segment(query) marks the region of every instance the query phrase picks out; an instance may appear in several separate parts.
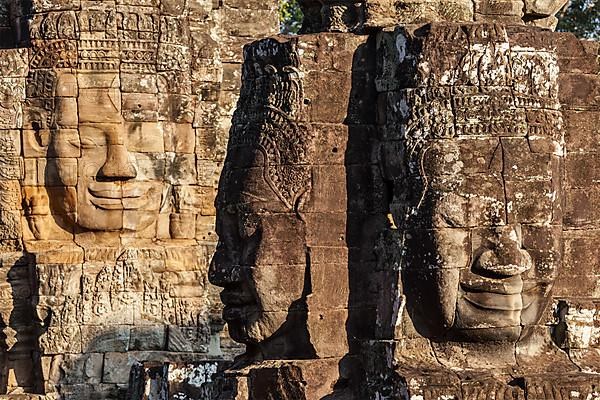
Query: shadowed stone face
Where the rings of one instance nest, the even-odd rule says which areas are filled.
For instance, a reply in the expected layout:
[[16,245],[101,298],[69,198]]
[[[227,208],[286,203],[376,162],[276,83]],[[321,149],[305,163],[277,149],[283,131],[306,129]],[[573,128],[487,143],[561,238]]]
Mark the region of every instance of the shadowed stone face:
[[284,207],[278,207],[281,203],[264,179],[261,163],[257,162],[252,171],[232,171],[230,176],[235,182],[232,188],[239,187],[239,202],[217,205],[217,233],[220,239],[211,267],[211,282],[224,287],[221,298],[225,306],[223,317],[228,322],[231,336],[236,340],[245,343],[262,342],[285,330],[286,320],[291,323],[300,318],[305,310],[301,301],[305,293],[305,243],[304,226],[297,216]]
[[[316,46],[313,42],[293,39],[281,40],[266,39],[246,47],[240,99],[234,118],[216,200],[218,244],[209,273],[210,282],[223,288],[221,298],[225,306],[223,317],[227,321],[232,338],[247,345],[247,356],[268,359],[294,359],[338,357],[347,352],[347,336],[345,322],[348,317],[349,280],[348,265],[346,172],[343,154],[348,138],[347,131],[316,123],[309,116],[309,107],[327,107],[336,112],[341,108],[339,104],[329,105],[317,98],[314,91],[322,89],[310,86],[305,69],[313,57],[298,50],[303,47]],[[335,80],[325,85],[337,85]]]
[[415,160],[421,170],[413,176],[407,176],[397,183],[395,201],[392,211],[395,221],[401,221],[404,253],[403,278],[408,310],[415,325],[427,336],[446,337],[455,340],[517,340],[523,326],[536,324],[544,307],[559,261],[557,256],[560,227],[554,220],[552,204],[557,193],[551,182],[559,173],[555,156],[532,153],[525,138],[482,137],[474,139],[466,138],[433,139],[425,141]]
[[[454,53],[463,35],[469,35],[472,45],[465,44],[465,52],[454,59],[441,59],[428,65],[416,64],[419,82],[427,82],[427,87],[402,89],[384,94],[389,111],[382,156],[385,173],[393,183],[392,216],[400,234],[402,280],[408,314],[418,332],[426,337],[454,341],[517,341],[528,328],[539,323],[560,263],[561,223],[560,165],[563,154],[561,116],[557,109],[556,62],[550,52],[539,51],[535,53],[509,45],[502,31],[483,27],[455,35],[450,28],[443,32],[432,32],[423,46],[425,53],[446,45],[447,35],[456,39]],[[409,50],[396,48],[407,41],[399,36],[393,41],[400,58],[412,58]]]
[[285,358],[287,353],[294,352],[290,347],[302,347],[302,321],[306,321],[306,296],[310,290],[305,281],[307,272],[306,247],[306,225],[301,215],[302,204],[310,194],[310,168],[308,164],[309,136],[304,128],[293,122],[301,102],[301,83],[297,69],[290,65],[291,61],[279,53],[279,65],[253,66],[247,61],[244,76],[245,84],[232,129],[225,166],[222,173],[216,202],[217,212],[216,230],[219,237],[219,243],[211,264],[210,279],[212,283],[224,287],[220,297],[225,305],[223,316],[228,323],[232,338],[245,344],[262,344],[278,337],[287,337],[278,351],[278,356]]

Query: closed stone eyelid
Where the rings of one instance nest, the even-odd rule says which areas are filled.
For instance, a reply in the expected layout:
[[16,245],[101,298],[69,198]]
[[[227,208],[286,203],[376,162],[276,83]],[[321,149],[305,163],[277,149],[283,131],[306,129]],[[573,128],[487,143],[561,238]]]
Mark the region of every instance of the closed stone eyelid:
[[[90,138],[82,138],[84,139],[80,139],[80,147],[87,148],[100,147],[101,145],[97,143],[97,142]],[[69,142],[73,144],[71,141]]]

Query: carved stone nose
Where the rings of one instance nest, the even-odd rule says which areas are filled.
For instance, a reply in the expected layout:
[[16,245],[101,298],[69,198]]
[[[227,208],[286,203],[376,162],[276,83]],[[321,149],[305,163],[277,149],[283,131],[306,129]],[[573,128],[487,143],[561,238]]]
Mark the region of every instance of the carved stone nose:
[[533,261],[529,253],[520,247],[515,241],[511,243],[500,243],[493,249],[487,250],[481,254],[474,264],[473,268],[477,273],[477,270],[505,277],[520,275],[532,268]]
[[129,161],[129,154],[124,144],[109,144],[107,151],[107,158],[104,164],[99,171],[99,175],[106,178],[117,179],[123,179],[123,180],[136,178],[137,174],[135,166]]
[[493,275],[504,277],[516,276],[525,272],[532,268],[533,264],[531,256],[522,246],[521,230],[519,225],[513,226],[505,226],[495,228],[492,236],[488,238],[489,241],[488,246],[475,261],[473,265],[473,272],[481,272]]
[[208,275],[209,282],[214,285],[224,287],[228,285],[242,281],[242,270],[237,261],[236,252],[231,253],[219,246],[218,247],[211,260]]

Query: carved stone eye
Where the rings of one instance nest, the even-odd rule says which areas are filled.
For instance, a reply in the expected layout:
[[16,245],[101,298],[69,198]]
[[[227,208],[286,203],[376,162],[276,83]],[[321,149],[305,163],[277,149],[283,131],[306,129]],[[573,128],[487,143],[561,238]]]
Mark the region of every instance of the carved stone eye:
[[244,214],[241,218],[239,229],[239,235],[242,240],[250,238],[256,234],[258,230],[259,225],[259,221],[257,216],[253,214]]
[[97,142],[90,138],[81,138],[80,143],[81,143],[81,147],[85,149],[88,149],[100,147],[100,146]]

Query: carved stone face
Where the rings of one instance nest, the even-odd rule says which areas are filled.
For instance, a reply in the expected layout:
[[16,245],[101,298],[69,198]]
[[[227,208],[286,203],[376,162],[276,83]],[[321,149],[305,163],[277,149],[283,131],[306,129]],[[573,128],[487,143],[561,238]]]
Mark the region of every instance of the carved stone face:
[[219,237],[219,242],[210,267],[209,278],[212,284],[223,287],[221,298],[225,306],[223,316],[227,322],[233,339],[246,344],[259,344],[264,351],[265,344],[272,339],[283,338],[280,344],[289,348],[274,351],[279,358],[296,352],[288,347],[301,347],[304,333],[298,322],[306,318],[306,297],[310,288],[305,286],[305,275],[307,271],[307,227],[301,216],[302,203],[310,191],[310,170],[308,152],[311,135],[294,121],[295,114],[301,105],[302,82],[286,48],[274,43],[267,51],[278,55],[271,61],[260,60],[265,66],[252,65],[252,57],[258,57],[251,48],[247,49],[242,92],[230,134],[226,161],[221,175],[216,202],[216,231]]
[[416,328],[427,336],[444,337],[459,340],[517,340],[523,327],[536,324],[544,307],[559,261],[560,225],[556,223],[556,199],[559,193],[553,182],[559,175],[557,157],[550,154],[532,153],[526,138],[455,138],[428,141],[422,151],[422,173],[397,182],[396,200],[404,199],[392,210],[396,221],[408,221],[402,227],[405,251],[403,279],[409,312]]
[[[164,187],[164,177],[160,174],[149,179],[143,175],[136,158],[136,153],[151,153],[157,146],[150,140],[135,140],[143,137],[150,130],[158,130],[158,123],[125,123],[121,115],[121,100],[118,88],[110,88],[97,91],[98,102],[92,106],[88,104],[80,104],[79,113],[81,120],[79,126],[79,138],[75,140],[81,154],[77,164],[76,204],[73,205],[77,212],[76,222],[79,227],[92,230],[115,231],[137,231],[145,229],[157,219]],[[70,138],[58,133],[53,133],[52,140],[56,149],[66,145]],[[62,169],[63,158],[59,158],[58,170]]]
[[[168,185],[165,175],[164,161],[163,133],[159,122],[125,122],[121,109],[121,94],[117,75],[109,73],[80,73],[79,83],[75,74],[61,74],[56,79],[56,95],[49,130],[28,130],[25,139],[30,149],[39,146],[40,158],[45,157],[45,167],[43,172],[47,186],[58,192],[49,197],[49,205],[55,218],[61,220],[66,231],[78,230],[135,232],[144,230],[156,222]],[[52,235],[43,216],[48,213],[38,199],[26,193],[27,212],[30,227],[37,239],[51,239]],[[100,88],[86,88],[86,82],[102,81]]]
[[[386,144],[384,160],[409,160],[406,164],[387,161],[388,172],[394,175],[394,196],[391,210],[402,237],[402,277],[408,312],[416,329],[425,336],[461,341],[498,340],[517,341],[524,328],[538,323],[560,262],[560,152],[556,153],[557,145],[539,146],[526,137],[525,116],[517,112],[512,123],[507,122],[508,131],[506,136],[486,134],[486,129],[482,129],[478,137],[467,135],[443,137],[419,138]],[[551,111],[531,111],[529,119],[543,115],[556,117],[555,125],[558,130],[561,118]],[[470,107],[483,99],[456,99],[458,107]]]
[[111,231],[120,230],[143,230],[156,220],[161,203],[162,188],[163,184],[159,181],[140,181],[138,177],[138,168],[135,158],[129,151],[125,142],[127,129],[123,123],[80,126],[81,155],[77,185],[77,224],[82,228]]
[[227,322],[233,339],[243,343],[258,343],[275,336],[278,331],[285,331],[286,319],[290,322],[301,315],[302,311],[298,304],[303,297],[305,274],[305,243],[304,226],[295,214],[286,209],[265,180],[261,163],[257,163],[256,167],[226,170],[221,180],[230,182],[225,189],[234,201],[226,204],[218,203],[216,230],[220,240],[212,261],[210,279],[212,283],[223,287],[221,298],[225,306],[223,316]]
[[[561,113],[558,109],[558,75],[555,56],[549,51],[531,52],[511,47],[504,31],[486,28],[467,30],[474,44],[470,44],[459,31],[449,28],[438,32],[434,28],[419,57],[428,59],[430,52],[461,45],[464,53],[459,57],[441,55],[439,63],[418,63],[415,70],[426,87],[401,89],[386,95],[388,139],[384,139],[382,157],[384,173],[394,189],[390,209],[400,237],[402,287],[410,320],[420,335],[442,341],[516,341],[539,323],[561,261],[562,227],[561,165],[564,154]],[[417,56],[402,52],[401,59]]]
[[[346,168],[340,148],[345,148],[348,139],[347,132],[327,129],[306,120],[305,76],[300,67],[302,58],[293,41],[266,39],[245,48],[241,95],[232,123],[225,162],[220,178],[216,204],[216,231],[220,239],[208,273],[210,282],[223,288],[221,298],[225,306],[223,314],[233,340],[247,344],[246,357],[266,359],[290,359],[340,356],[347,353],[346,322],[349,291],[348,269]],[[319,101],[311,102],[313,107],[321,107]]]

